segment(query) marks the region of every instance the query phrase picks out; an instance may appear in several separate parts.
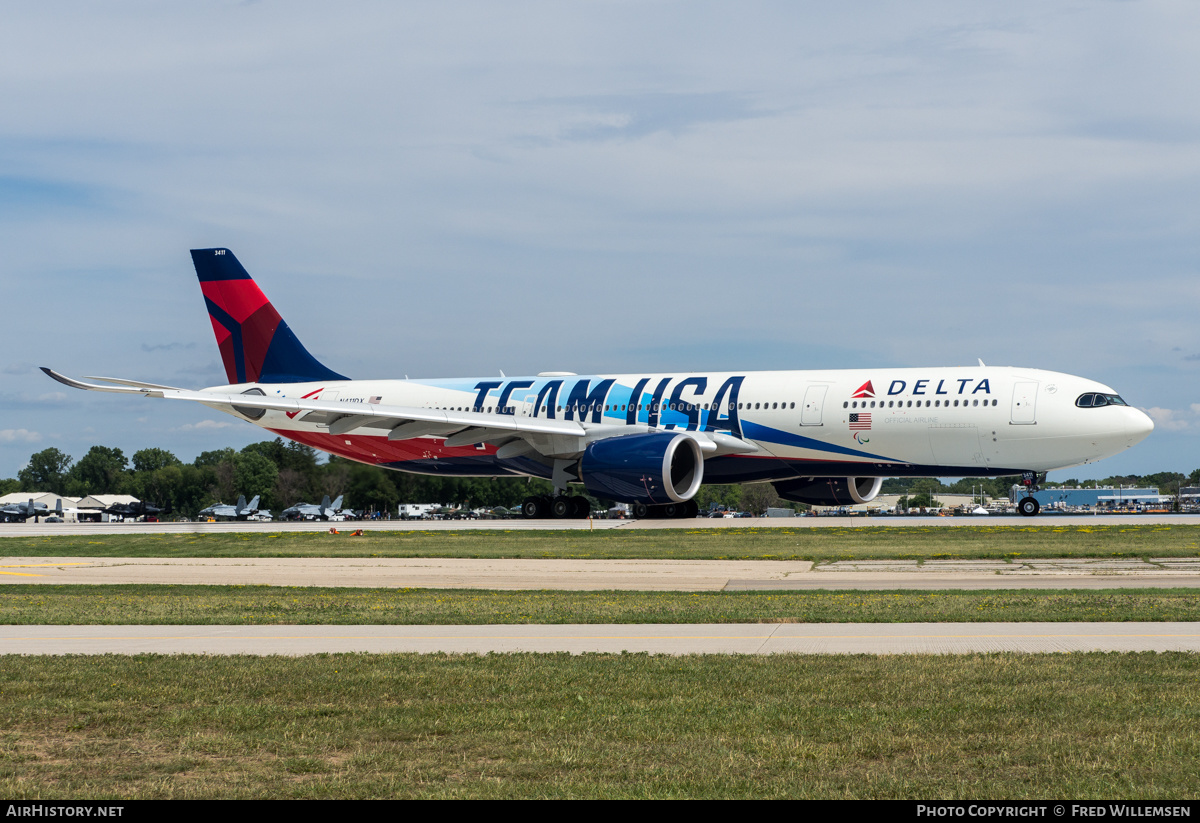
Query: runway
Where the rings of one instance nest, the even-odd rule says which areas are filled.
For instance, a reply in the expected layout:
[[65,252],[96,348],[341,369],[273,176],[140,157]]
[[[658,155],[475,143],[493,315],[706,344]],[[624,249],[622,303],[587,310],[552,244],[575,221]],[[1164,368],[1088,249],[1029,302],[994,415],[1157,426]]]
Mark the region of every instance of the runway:
[[231,521],[207,523],[190,522],[127,523],[0,523],[0,536],[31,536],[121,534],[194,534],[244,532],[324,532],[333,527],[341,531],[360,529],[369,531],[538,530],[603,530],[767,528],[960,527],[1046,527],[1110,525],[1200,525],[1200,517],[1193,514],[1160,514],[1068,515],[1042,514],[1032,518],[1017,515],[941,517],[937,516],[892,517],[888,516],[819,516],[780,518],[701,518],[666,520],[522,520],[472,520],[356,521],[340,523],[318,522],[267,522]]
[[1034,589],[1200,588],[1200,558],[1104,559],[1044,559],[1009,562],[993,560],[911,560],[841,561],[816,565],[808,561],[626,560],[432,558],[175,558],[11,557],[0,559],[0,584],[102,585],[107,584],[248,585],[283,586],[603,591],[607,590],[682,591]]
[[1200,622],[1179,623],[1022,623],[591,625],[389,626],[0,626],[0,653],[33,655],[158,654],[282,655],[293,656],[326,653],[439,653],[472,654],[527,652],[547,653],[752,654],[921,654],[1200,651]]

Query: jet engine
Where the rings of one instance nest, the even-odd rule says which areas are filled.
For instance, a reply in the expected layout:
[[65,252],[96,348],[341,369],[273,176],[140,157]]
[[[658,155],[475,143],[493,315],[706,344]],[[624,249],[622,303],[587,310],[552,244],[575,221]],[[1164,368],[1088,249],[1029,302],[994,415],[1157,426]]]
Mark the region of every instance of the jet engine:
[[829,478],[805,477],[773,483],[775,490],[783,499],[812,505],[833,506],[846,506],[868,502],[875,498],[881,489],[883,477],[835,477]]
[[597,497],[628,503],[643,503],[649,505],[687,502],[699,491],[703,475],[703,459],[699,445],[695,439],[682,434],[666,432],[658,432],[613,437],[595,441],[587,446],[580,464],[580,477],[589,493]]

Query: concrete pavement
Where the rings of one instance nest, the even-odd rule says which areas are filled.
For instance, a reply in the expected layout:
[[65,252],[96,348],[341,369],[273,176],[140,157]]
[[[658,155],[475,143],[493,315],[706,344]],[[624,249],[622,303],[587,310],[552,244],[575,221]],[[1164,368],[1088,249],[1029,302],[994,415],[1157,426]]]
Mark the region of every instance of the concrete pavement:
[[1171,587],[1200,588],[1200,558],[1122,559],[1118,560],[1056,559],[1009,562],[990,560],[938,561],[846,561],[817,565],[807,561],[624,560],[427,558],[184,558],[0,557],[0,584],[157,584],[428,588],[462,588],[504,590],[548,590],[737,591],[794,589],[1077,589]]
[[550,520],[374,521],[357,521],[341,523],[305,522],[245,522],[231,521],[208,523],[189,522],[129,523],[0,523],[0,536],[26,536],[121,534],[271,532],[320,532],[335,527],[342,531],[360,528],[371,531],[536,530],[604,530],[769,528],[956,527],[973,526],[1014,527],[1018,528],[1093,525],[1200,525],[1200,516],[1193,514],[1121,514],[1065,515],[1041,514],[1032,518],[1015,515],[942,517],[938,516],[869,517],[825,516],[781,518],[697,518],[673,520]]
[[396,652],[477,654],[523,652],[694,654],[925,654],[1085,652],[1200,651],[1200,622],[1178,623],[1016,623],[740,624],[395,626],[0,626],[0,654],[62,655],[67,654],[205,654],[298,655],[351,652],[380,653]]

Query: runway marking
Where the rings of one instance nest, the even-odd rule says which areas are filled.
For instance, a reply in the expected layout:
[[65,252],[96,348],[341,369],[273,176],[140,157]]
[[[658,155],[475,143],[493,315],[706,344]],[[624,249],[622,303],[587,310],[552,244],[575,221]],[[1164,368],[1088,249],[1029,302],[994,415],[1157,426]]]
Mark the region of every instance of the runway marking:
[[83,566],[94,565],[90,562],[82,562],[78,563],[51,563],[29,564],[6,564],[0,565],[0,568],[27,568],[50,567],[77,566]]
[[39,577],[45,576],[40,574],[32,573],[8,572],[0,572],[1,575],[16,576]]

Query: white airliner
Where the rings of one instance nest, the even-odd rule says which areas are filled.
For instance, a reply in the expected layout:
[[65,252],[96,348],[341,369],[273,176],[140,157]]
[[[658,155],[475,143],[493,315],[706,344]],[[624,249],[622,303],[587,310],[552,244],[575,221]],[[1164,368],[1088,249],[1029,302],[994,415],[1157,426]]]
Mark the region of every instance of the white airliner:
[[[352,460],[415,473],[466,476],[532,476],[550,479],[556,494],[529,498],[522,504],[525,517],[587,517],[587,498],[568,495],[569,485],[580,483],[596,497],[630,503],[638,517],[694,517],[700,483],[771,482],[783,499],[819,505],[845,505],[870,501],[889,476],[1021,476],[1031,490],[1045,471],[1091,463],[1129,448],[1149,435],[1154,423],[1105,384],[1066,374],[1013,367],[988,367],[588,375],[553,371],[525,377],[419,380],[352,380],[323,366],[307,351],[228,248],[191,251],[230,385],[194,391],[124,379],[91,377],[87,383],[44,369],[51,377],[75,388],[195,401],[251,422],[281,436]],[[1023,515],[1037,514],[1038,501],[1027,496],[1018,504]]]

